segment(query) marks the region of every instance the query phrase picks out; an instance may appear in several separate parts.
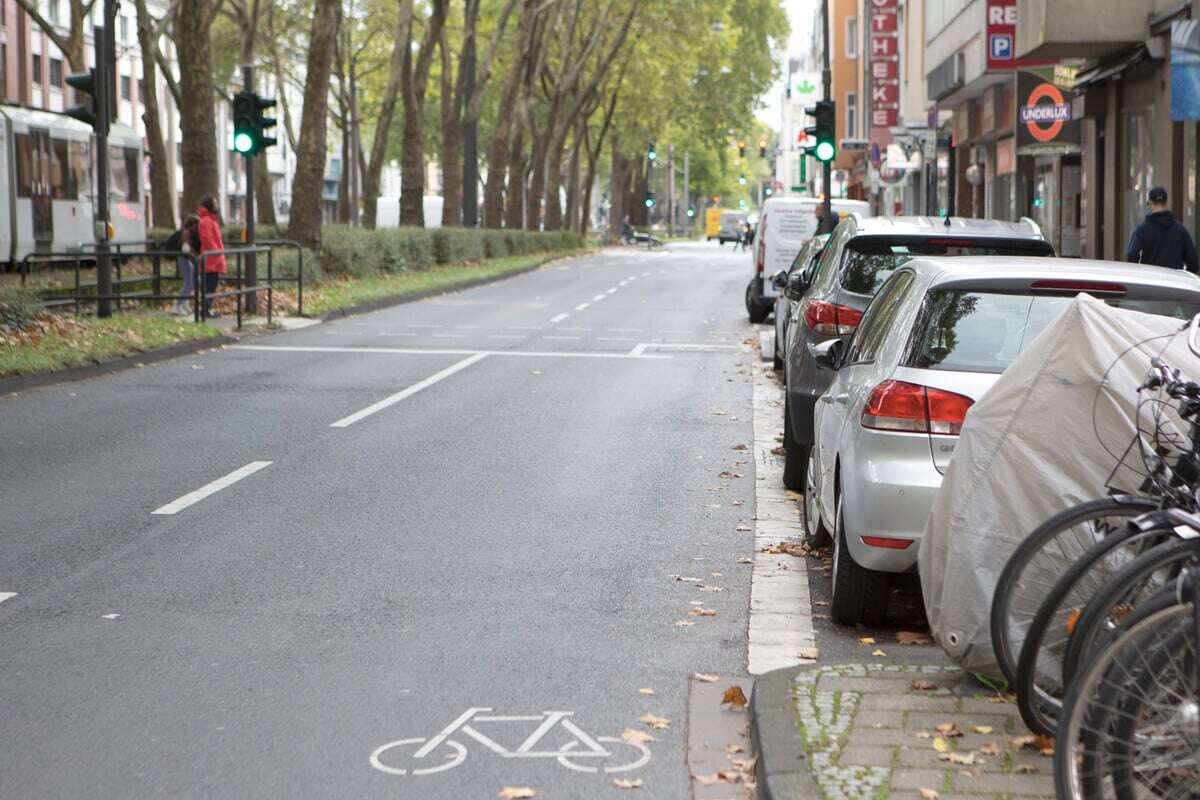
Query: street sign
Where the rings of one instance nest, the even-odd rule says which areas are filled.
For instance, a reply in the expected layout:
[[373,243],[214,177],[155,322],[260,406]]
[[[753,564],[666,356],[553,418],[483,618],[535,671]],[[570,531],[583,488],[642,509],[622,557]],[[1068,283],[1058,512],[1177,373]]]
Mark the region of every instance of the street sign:
[[864,151],[868,149],[869,143],[867,139],[860,139],[842,138],[839,144],[842,150],[853,151]]

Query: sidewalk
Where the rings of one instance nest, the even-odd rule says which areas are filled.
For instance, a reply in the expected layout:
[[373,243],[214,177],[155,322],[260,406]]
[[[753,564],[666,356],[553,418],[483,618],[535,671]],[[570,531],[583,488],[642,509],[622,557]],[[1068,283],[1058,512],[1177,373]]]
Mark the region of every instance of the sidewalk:
[[752,731],[758,756],[759,797],[765,800],[805,799],[856,800],[860,798],[1010,800],[1054,797],[1052,760],[1024,727],[1015,704],[983,686],[947,661],[945,665],[854,664],[780,669],[757,677],[751,701]]

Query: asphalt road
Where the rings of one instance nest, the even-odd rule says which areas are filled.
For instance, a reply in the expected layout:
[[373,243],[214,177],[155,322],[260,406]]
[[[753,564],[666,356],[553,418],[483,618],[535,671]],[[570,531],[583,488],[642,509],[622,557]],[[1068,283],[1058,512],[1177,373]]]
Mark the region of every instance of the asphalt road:
[[[643,796],[680,799],[690,794],[685,750],[689,675],[698,671],[744,676],[750,574],[751,538],[754,468],[734,446],[752,442],[749,327],[741,303],[749,256],[693,242],[657,252],[609,251],[460,293],[282,334],[141,369],[0,398],[0,599],[0,653],[0,797],[340,797],[491,798],[504,786],[531,786],[547,798],[625,797],[612,778],[641,778]],[[618,737],[648,712],[671,721],[645,748],[599,739],[611,758],[587,754],[595,737]],[[703,593],[682,574],[722,589]],[[717,616],[688,616],[697,601]],[[576,758],[540,757],[571,748]],[[453,734],[429,740],[457,721]]]

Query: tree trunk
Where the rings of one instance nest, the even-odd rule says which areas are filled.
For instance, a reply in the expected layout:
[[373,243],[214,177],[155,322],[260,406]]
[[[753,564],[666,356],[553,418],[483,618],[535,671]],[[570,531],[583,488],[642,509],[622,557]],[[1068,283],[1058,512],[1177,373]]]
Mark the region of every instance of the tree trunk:
[[463,135],[462,120],[462,98],[463,66],[460,62],[456,92],[452,63],[444,29],[438,45],[441,53],[441,102],[443,202],[442,225],[450,227],[462,226]]
[[629,179],[629,159],[622,157],[618,135],[614,133],[612,137],[611,154],[611,197],[609,223],[609,237],[619,236],[622,221],[627,213],[626,207]]
[[514,136],[507,162],[507,184],[505,196],[505,228],[517,230],[524,228],[524,210],[526,167],[524,144],[524,126],[520,126]]
[[510,68],[503,87],[497,111],[497,117],[487,155],[488,172],[484,193],[484,228],[501,228],[504,216],[504,187],[510,140],[513,132],[514,112],[517,107],[522,83],[522,77],[529,55],[534,18],[534,0],[524,0]]
[[406,47],[403,62],[402,94],[404,103],[405,116],[402,136],[400,225],[424,226],[423,203],[425,191],[424,127],[424,109],[428,79],[434,48],[445,22],[449,0],[432,0],[432,7],[419,53],[414,63],[411,47]]
[[633,168],[633,177],[630,182],[631,190],[630,203],[632,210],[632,217],[636,226],[649,226],[649,211],[644,202],[649,183],[649,177],[642,164],[642,159],[639,158]]
[[373,229],[376,223],[377,207],[383,168],[392,124],[403,78],[404,60],[411,47],[411,23],[413,11],[413,0],[401,0],[398,22],[388,69],[388,79],[375,125],[374,137],[363,180],[363,214],[365,227]]
[[216,121],[214,113],[216,98],[208,34],[215,12],[214,0],[182,0],[174,27],[182,96],[188,99],[180,108],[181,146],[181,161],[183,172],[183,195],[181,213],[191,213],[206,195],[218,195],[219,185]]
[[268,167],[268,159],[264,156],[256,166],[255,175],[256,216],[259,223],[273,227],[277,226],[272,182]]
[[334,119],[341,133],[341,150],[342,178],[339,182],[338,191],[337,220],[340,224],[349,224],[351,215],[350,206],[350,160],[352,156],[349,133],[348,113],[339,97],[340,114],[335,114]]
[[545,230],[558,230],[562,228],[562,219],[563,215],[560,194],[563,176],[562,165],[566,139],[569,127],[564,124],[562,133],[555,136],[548,146],[546,164],[546,181],[544,191],[544,200],[545,214],[544,226]]
[[573,139],[568,169],[566,216],[558,228],[565,230],[577,230],[578,226],[580,183],[580,150],[583,140],[583,132],[586,128],[586,119],[582,119],[577,126]]
[[142,78],[145,92],[142,97],[145,107],[143,118],[145,129],[145,139],[150,162],[151,204],[151,219],[154,226],[160,228],[175,228],[173,180],[168,167],[167,149],[164,142],[160,116],[156,58],[158,33],[155,21],[148,12],[145,0],[136,0],[137,30],[142,57]]
[[337,32],[340,21],[340,3],[336,0],[316,0],[309,42],[300,138],[296,152],[297,168],[294,178],[288,236],[307,246],[314,247],[320,242],[322,188],[326,157],[326,123],[328,90]]

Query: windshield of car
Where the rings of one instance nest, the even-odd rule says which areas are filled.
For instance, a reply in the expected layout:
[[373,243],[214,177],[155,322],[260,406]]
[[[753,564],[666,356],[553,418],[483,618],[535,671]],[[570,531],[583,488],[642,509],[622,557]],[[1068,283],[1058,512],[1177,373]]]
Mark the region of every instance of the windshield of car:
[[[1073,297],[965,291],[944,289],[929,291],[917,325],[917,334],[911,347],[907,365],[912,367],[952,371],[1001,373],[1043,329],[1056,319],[1072,301]],[[1154,314],[1186,319],[1200,311],[1200,303],[1166,299],[1105,298],[1108,305]]]
[[895,269],[917,256],[985,256],[989,255],[1054,256],[1053,249],[1043,241],[1033,240],[1026,242],[1006,240],[971,239],[944,237],[863,237],[849,241],[843,253],[840,280],[845,291],[872,296]]

